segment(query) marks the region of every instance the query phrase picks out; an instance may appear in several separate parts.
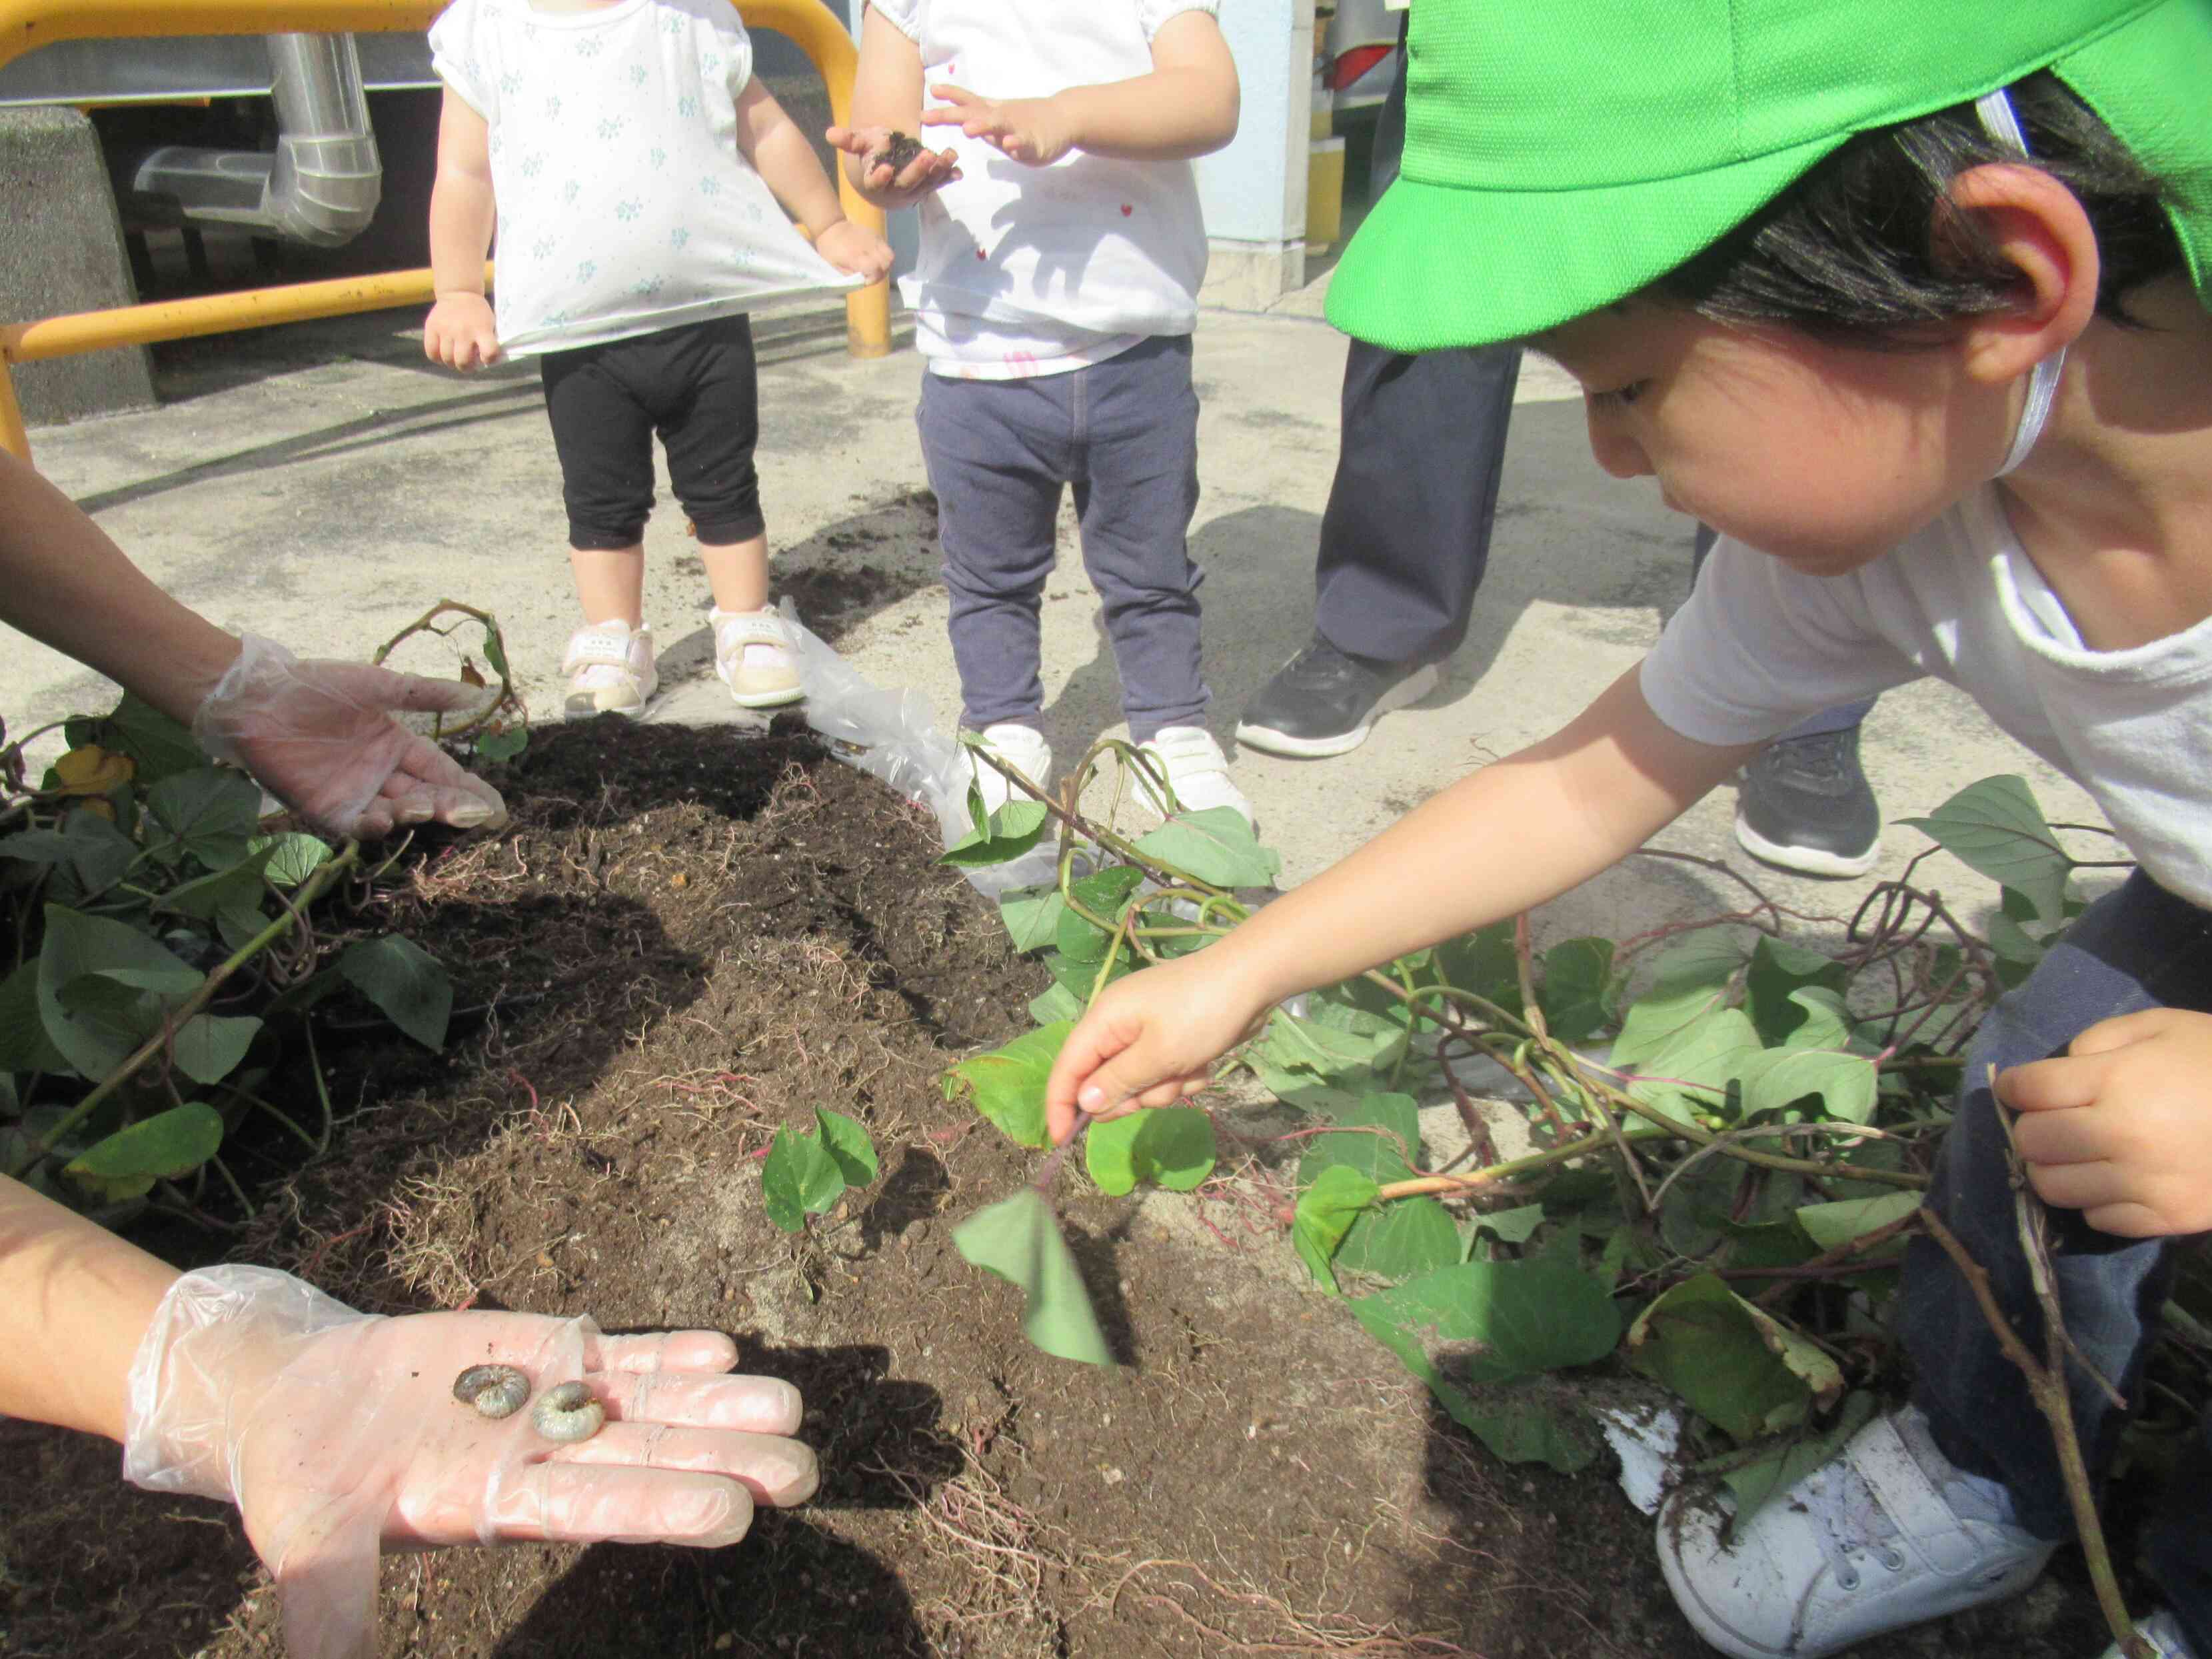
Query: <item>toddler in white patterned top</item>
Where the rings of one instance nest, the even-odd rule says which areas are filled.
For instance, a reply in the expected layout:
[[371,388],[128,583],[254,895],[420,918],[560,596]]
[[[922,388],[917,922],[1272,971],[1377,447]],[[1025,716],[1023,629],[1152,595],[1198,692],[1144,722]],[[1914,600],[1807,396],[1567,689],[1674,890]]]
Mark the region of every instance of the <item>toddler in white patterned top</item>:
[[[811,143],[754,75],[750,40],[729,0],[455,0],[430,31],[434,64],[446,88],[429,226],[436,300],[425,325],[426,355],[463,371],[521,355],[539,356],[562,480],[574,572],[584,617],[563,661],[568,714],[641,714],[659,683],[643,609],[643,528],[653,501],[652,438],[661,437],[675,493],[692,522],[713,592],[716,669],[742,706],[791,702],[801,694],[792,645],[769,600],[768,547],[752,453],[759,426],[748,308],[769,298],[882,279],[891,260],[882,236],[847,219]],[[497,225],[496,308],[485,296],[483,269]]]

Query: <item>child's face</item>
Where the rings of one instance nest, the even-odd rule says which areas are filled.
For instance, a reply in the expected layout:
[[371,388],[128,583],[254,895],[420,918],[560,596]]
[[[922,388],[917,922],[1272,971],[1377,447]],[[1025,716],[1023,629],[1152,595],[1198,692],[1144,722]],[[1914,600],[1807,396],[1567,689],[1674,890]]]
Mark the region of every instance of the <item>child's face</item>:
[[1593,453],[1615,477],[1656,476],[1666,502],[1808,574],[1839,575],[1882,556],[1994,472],[2007,441],[2008,403],[1969,381],[1957,352],[1939,344],[1924,349],[1879,351],[1827,345],[1787,329],[1721,325],[1681,310],[1634,300],[1549,331],[1534,343],[1583,383]]

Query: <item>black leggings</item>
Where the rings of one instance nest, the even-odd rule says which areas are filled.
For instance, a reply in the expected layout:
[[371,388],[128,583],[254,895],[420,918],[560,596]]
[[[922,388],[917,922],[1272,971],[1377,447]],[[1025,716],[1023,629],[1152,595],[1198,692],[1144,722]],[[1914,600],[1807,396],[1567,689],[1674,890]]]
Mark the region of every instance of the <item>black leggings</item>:
[[703,543],[723,546],[758,537],[764,531],[754,456],[759,426],[755,360],[748,319],[739,315],[544,356],[541,363],[549,416],[562,469],[572,547],[581,550],[618,550],[638,544],[655,498],[650,438],[660,436],[674,492]]

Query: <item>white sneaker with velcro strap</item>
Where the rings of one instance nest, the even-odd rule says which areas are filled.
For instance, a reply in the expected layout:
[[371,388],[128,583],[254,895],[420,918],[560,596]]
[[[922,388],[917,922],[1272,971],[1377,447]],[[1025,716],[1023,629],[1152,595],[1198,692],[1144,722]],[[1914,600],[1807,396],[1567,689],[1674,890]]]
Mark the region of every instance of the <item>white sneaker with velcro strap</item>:
[[716,671],[738,705],[748,708],[774,707],[799,701],[804,691],[793,641],[780,615],[773,608],[734,613],[716,608],[709,619],[714,632]]
[[[1255,822],[1251,804],[1230,777],[1227,761],[1217,740],[1206,728],[1191,726],[1166,726],[1138,748],[1159,768],[1177,811],[1192,812],[1218,806],[1231,806],[1249,823]],[[1170,801],[1152,775],[1139,770],[1136,776],[1136,798],[1164,817],[1170,816]]]
[[1658,1545],[1663,1575],[1684,1615],[1705,1641],[1736,1659],[1819,1659],[1885,1632],[2016,1595],[2034,1581],[2057,1547],[2014,1524],[2010,1497],[2001,1485],[1958,1471],[1936,1449],[1919,1413],[1910,1408],[1866,1424],[1839,1454],[1733,1528],[1717,1498],[1680,1492],[1660,1511]]
[[[1048,786],[1053,759],[1051,748],[1042,732],[1023,723],[1006,722],[986,726],[980,734],[984,747],[1042,789]],[[999,769],[981,761],[963,747],[960,757],[975,787],[980,790],[986,816],[994,812],[1018,795],[1014,787]],[[1019,799],[1030,799],[1024,793]]]
[[641,714],[659,686],[651,629],[618,619],[589,625],[573,633],[562,661],[562,673],[568,678],[563,710],[568,718],[586,719],[607,712],[633,718]]

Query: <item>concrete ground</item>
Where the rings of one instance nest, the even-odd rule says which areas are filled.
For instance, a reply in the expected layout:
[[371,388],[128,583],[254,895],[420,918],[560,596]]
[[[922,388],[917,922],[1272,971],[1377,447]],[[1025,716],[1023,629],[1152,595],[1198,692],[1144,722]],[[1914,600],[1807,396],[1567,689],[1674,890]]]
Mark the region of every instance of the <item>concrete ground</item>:
[[[533,367],[507,367],[465,379],[422,361],[416,313],[396,312],[171,348],[160,409],[34,431],[34,460],[163,585],[221,622],[270,635],[303,653],[363,657],[439,598],[461,599],[496,611],[534,710],[558,712],[557,659],[576,616],[566,563],[558,476]],[[1553,730],[1648,647],[1688,585],[1690,524],[1662,508],[1651,485],[1608,480],[1587,454],[1581,405],[1557,369],[1532,361],[1520,386],[1491,567],[1468,638],[1428,700],[1386,719],[1352,756],[1317,763],[1236,753],[1235,768],[1292,884],[1314,873],[1451,778]],[[1216,729],[1227,738],[1243,704],[1310,634],[1316,534],[1334,464],[1344,339],[1319,319],[1319,282],[1267,315],[1207,312],[1196,336],[1204,495],[1195,525]],[[866,563],[931,576],[935,557],[908,495],[926,485],[911,417],[922,364],[908,349],[870,363],[844,355],[841,316],[804,311],[763,319],[761,471],[772,538],[786,569]],[[2085,797],[1995,730],[1954,690],[1929,683],[1885,697],[1866,729],[1866,767],[1890,818],[1929,811],[1960,786],[1994,772],[2025,773],[2054,819],[2094,818]],[[1047,593],[1044,660],[1049,734],[1064,763],[1119,723],[1117,683],[1066,520],[1061,562]],[[704,580],[665,489],[647,534],[647,607],[670,679],[665,715],[743,722],[710,672]],[[1637,859],[1546,911],[1542,933],[1627,935],[1668,920],[1741,908],[1747,896],[1729,876],[1692,864]],[[958,713],[942,586],[933,580],[861,619],[842,648],[870,678],[926,691],[947,730]],[[0,634],[1,709],[14,729],[107,702],[112,690],[77,665],[12,634]],[[1784,902],[1819,914],[1849,910],[1860,886],[1795,880],[1754,865],[1734,846],[1731,790],[1722,788],[1667,833],[1658,844],[1723,861]],[[1978,913],[1991,890],[1946,858],[1923,876]],[[1881,872],[1893,875],[1926,843],[1917,831],[1892,823]],[[1479,878],[1484,852],[1468,847],[1469,878]]]

